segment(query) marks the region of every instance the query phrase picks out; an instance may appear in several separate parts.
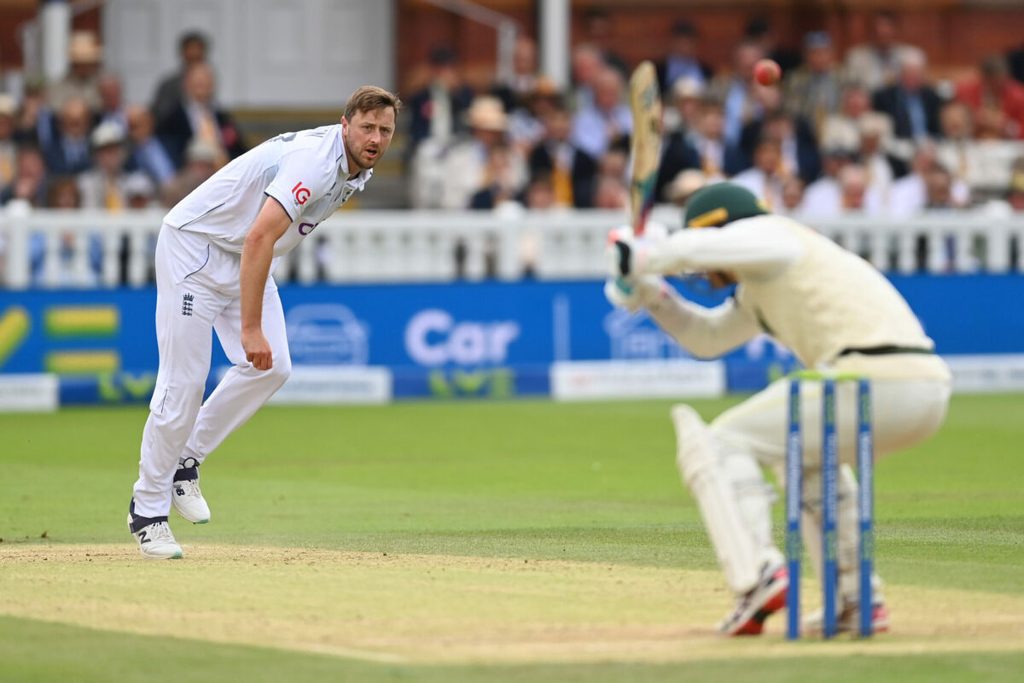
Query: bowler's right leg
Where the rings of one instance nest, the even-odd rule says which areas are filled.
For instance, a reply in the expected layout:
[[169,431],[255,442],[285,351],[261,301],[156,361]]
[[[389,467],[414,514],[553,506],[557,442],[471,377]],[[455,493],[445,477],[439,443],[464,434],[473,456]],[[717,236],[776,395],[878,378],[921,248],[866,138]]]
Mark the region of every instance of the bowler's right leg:
[[157,282],[156,328],[159,353],[159,371],[142,440],[138,479],[134,486],[128,522],[144,556],[156,558],[180,557],[182,553],[167,525],[167,518],[171,505],[171,489],[173,476],[186,441],[193,428],[201,403],[210,366],[213,322],[223,306],[222,297],[192,276],[176,282],[174,265],[190,257],[175,252],[175,248],[186,248],[189,244],[165,225],[158,240],[156,266]]

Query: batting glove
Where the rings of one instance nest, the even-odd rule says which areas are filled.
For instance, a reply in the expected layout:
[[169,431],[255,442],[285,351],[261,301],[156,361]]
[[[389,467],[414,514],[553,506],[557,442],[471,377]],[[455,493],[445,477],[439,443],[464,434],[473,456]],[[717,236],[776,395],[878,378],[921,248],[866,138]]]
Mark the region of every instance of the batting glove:
[[616,278],[607,280],[604,287],[604,292],[607,299],[613,306],[633,313],[650,306],[660,299],[667,285],[660,276],[650,275],[645,275],[637,278]]
[[[619,228],[609,233],[607,255],[609,263],[609,272],[612,277],[626,279],[641,272],[643,262],[647,247],[647,241],[633,237],[628,228]],[[628,289],[628,285],[623,284],[622,289]]]

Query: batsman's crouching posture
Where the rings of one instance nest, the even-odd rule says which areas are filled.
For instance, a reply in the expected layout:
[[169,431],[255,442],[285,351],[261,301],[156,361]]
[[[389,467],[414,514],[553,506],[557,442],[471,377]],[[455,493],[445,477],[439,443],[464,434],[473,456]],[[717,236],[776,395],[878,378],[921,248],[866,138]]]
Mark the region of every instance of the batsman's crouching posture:
[[[932,435],[944,420],[951,389],[949,371],[904,299],[872,266],[813,230],[787,218],[769,214],[751,192],[730,183],[719,183],[699,190],[687,203],[683,229],[654,244],[614,233],[610,253],[614,278],[606,284],[606,295],[613,304],[633,311],[645,308],[660,326],[697,357],[717,357],[765,331],[790,348],[806,367],[862,375],[872,380],[875,449],[879,457],[912,445]],[[726,635],[760,635],[766,617],[784,606],[788,577],[783,557],[771,538],[771,505],[775,497],[764,478],[762,467],[771,467],[780,483],[784,476],[788,381],[780,380],[706,424],[690,406],[678,405],[671,411],[677,437],[677,464],[697,503],[728,584],[739,600],[735,609],[718,627]],[[840,437],[839,526],[839,629],[852,632],[858,622],[857,483],[848,464],[854,460],[854,439]],[[801,414],[804,438],[803,538],[815,568],[821,566],[820,385],[807,383]],[[737,285],[734,298],[711,310],[684,300],[659,275],[704,272],[714,286]],[[838,390],[838,434],[855,434],[855,383],[844,383]],[[880,580],[874,576],[873,624],[877,632],[889,626]],[[807,630],[821,630],[821,613],[808,617]]]
[[[166,521],[172,503],[184,519],[194,523],[208,523],[211,513],[198,485],[200,464],[227,436],[245,422],[285,383],[291,368],[281,300],[270,272],[274,260],[292,249],[370,180],[373,167],[389,148],[401,104],[396,95],[375,86],[364,86],[352,93],[339,124],[279,135],[229,163],[174,207],[163,220],[156,252],[157,303],[156,322],[160,364],[149,416],[143,434],[139,472],[129,509],[128,525],[143,555],[150,558],[180,558],[183,554]],[[204,404],[202,400],[211,361],[211,329],[233,365]]]

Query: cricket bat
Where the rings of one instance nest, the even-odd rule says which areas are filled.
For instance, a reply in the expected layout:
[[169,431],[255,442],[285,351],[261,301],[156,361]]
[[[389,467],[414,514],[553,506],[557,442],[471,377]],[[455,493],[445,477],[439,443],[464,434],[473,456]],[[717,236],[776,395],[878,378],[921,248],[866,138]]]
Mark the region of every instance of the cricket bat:
[[630,203],[633,235],[642,235],[649,214],[655,202],[654,192],[658,176],[661,152],[662,124],[662,105],[657,77],[654,65],[645,59],[632,73],[629,83],[630,106],[633,120],[633,134],[631,140],[631,172]]

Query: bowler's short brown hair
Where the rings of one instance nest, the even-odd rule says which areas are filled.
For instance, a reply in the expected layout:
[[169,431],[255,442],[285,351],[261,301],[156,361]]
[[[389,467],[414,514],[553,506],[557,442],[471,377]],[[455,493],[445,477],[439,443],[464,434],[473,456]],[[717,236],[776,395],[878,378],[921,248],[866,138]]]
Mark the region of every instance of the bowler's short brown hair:
[[394,109],[396,117],[403,104],[397,95],[380,87],[367,85],[359,87],[350,97],[345,107],[344,115],[349,121],[357,112],[366,112],[389,107]]

